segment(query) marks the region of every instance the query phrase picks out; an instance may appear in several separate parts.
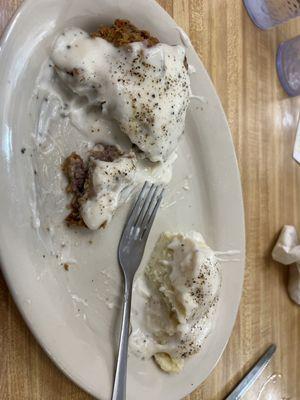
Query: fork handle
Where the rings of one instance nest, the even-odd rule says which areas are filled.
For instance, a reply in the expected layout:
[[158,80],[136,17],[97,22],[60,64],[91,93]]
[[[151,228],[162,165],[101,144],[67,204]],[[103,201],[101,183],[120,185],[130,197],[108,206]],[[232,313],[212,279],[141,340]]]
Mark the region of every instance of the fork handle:
[[125,281],[125,287],[124,300],[122,320],[122,324],[119,342],[119,348],[117,364],[115,375],[114,385],[113,389],[112,400],[126,400],[126,387],[127,367],[128,345],[129,332],[130,314],[131,307],[132,289],[132,283],[128,284],[126,279]]

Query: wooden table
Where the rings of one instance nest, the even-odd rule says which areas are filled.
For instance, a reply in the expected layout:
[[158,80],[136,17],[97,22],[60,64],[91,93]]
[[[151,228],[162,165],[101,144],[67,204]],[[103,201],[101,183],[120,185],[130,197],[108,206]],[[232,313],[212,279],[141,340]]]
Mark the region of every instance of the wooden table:
[[[299,111],[300,98],[288,99],[278,83],[275,67],[276,48],[281,41],[300,34],[300,18],[271,31],[265,32],[256,29],[249,19],[240,0],[160,0],[161,4],[190,35],[192,42],[202,59],[218,91],[227,115],[234,139],[243,185],[247,233],[247,265],[243,296],[237,321],[228,345],[219,363],[209,378],[185,400],[222,400],[271,342],[279,346],[276,355],[262,376],[245,397],[245,400],[256,400],[262,386],[272,374],[276,374],[266,386],[261,398],[276,400],[284,398],[300,400],[300,308],[290,301],[286,292],[287,270],[270,259],[270,251],[283,224],[297,224],[300,234],[300,167],[292,158],[292,150]],[[91,398],[66,378],[45,355],[28,330],[15,306],[3,280],[0,278],[0,313],[1,317],[0,336],[0,398],[4,400],[82,400]],[[0,30],[4,28],[10,17],[22,0],[0,0]]]

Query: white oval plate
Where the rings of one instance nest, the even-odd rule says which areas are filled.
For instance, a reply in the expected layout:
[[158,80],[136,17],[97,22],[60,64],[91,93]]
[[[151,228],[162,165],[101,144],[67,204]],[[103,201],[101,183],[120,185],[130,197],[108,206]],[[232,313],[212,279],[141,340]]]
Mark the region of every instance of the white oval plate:
[[[66,272],[54,256],[49,255],[37,230],[32,227],[32,206],[35,201],[32,190],[33,178],[30,147],[22,155],[21,148],[29,143],[34,128],[34,121],[28,110],[28,105],[40,67],[49,55],[53,38],[64,26],[75,25],[90,29],[102,23],[111,22],[116,18],[127,18],[137,25],[149,30],[164,42],[171,44],[180,43],[180,35],[172,18],[153,0],[27,0],[18,11],[2,38],[0,65],[0,122],[1,126],[0,149],[1,153],[0,170],[1,187],[0,226],[0,241],[3,272],[15,300],[23,316],[34,335],[57,365],[76,383],[99,399],[109,399],[111,393],[120,309],[109,304],[110,299],[120,304],[120,274],[116,258],[116,248],[127,211],[126,207],[118,212],[107,230],[90,234],[78,233],[75,241],[71,241],[70,254],[76,253],[79,263]],[[215,329],[207,339],[201,352],[186,362],[185,369],[181,374],[168,376],[160,371],[152,361],[141,362],[131,355],[129,359],[128,384],[128,399],[175,400],[181,398],[194,389],[208,376],[222,353],[231,333],[236,316],[242,290],[244,267],[244,221],[240,179],[231,136],[219,99],[207,74],[194,50],[191,46],[187,51],[188,60],[197,70],[191,77],[193,93],[203,97],[203,103],[193,101],[188,113],[185,134],[179,145],[179,156],[175,164],[173,178],[165,199],[166,205],[161,209],[149,240],[144,263],[159,233],[164,230],[179,231],[197,230],[203,233],[211,247],[217,250],[240,250],[239,261],[231,261],[222,265],[223,282]],[[184,190],[187,180],[190,190]],[[52,203],[53,213],[56,205]]]

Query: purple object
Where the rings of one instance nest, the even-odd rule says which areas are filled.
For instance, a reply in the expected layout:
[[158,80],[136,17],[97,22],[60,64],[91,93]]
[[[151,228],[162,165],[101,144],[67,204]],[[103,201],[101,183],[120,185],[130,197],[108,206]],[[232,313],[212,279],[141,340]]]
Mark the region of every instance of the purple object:
[[286,41],[280,44],[277,54],[277,70],[280,81],[283,87],[287,93],[291,96],[295,96],[300,95],[300,36],[297,36],[296,38]]
[[251,18],[256,26],[264,30],[269,29],[275,26],[287,21],[300,15],[300,0],[243,0],[248,13]]

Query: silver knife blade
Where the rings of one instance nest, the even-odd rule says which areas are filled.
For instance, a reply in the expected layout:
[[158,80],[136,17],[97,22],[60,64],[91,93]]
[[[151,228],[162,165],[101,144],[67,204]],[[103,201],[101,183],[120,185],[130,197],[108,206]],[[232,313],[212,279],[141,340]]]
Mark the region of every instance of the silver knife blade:
[[223,400],[237,400],[241,399],[246,392],[258,378],[266,367],[276,350],[276,345],[272,344],[254,366],[231,393]]

